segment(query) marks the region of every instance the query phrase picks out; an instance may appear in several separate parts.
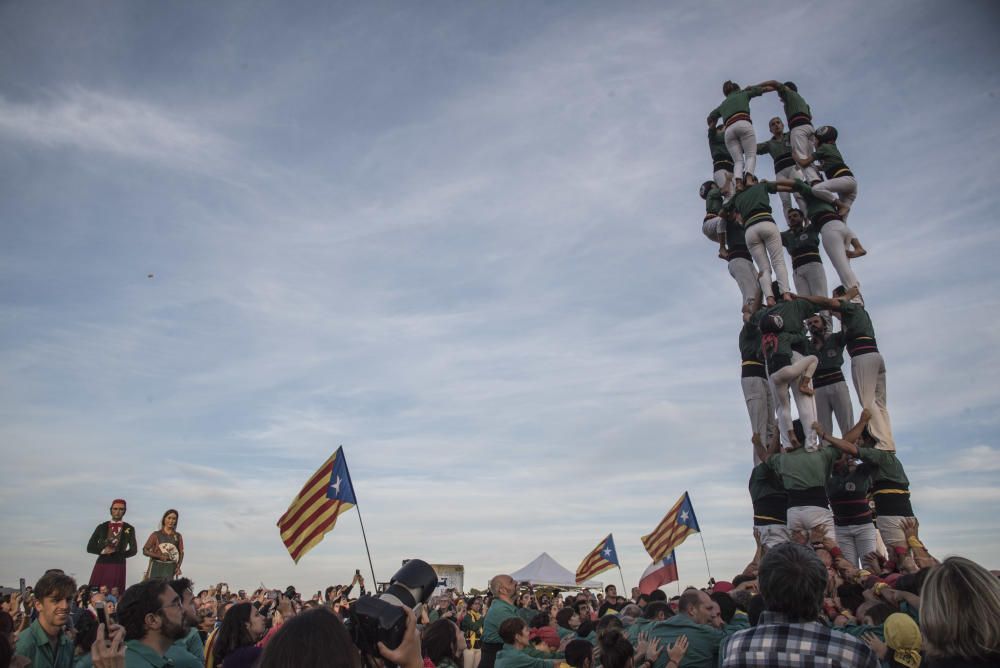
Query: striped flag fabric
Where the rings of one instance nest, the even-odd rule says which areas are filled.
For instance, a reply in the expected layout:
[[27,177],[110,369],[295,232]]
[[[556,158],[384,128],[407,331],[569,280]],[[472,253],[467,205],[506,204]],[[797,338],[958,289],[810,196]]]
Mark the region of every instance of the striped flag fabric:
[[647,595],[664,585],[679,580],[678,570],[675,557],[675,553],[671,551],[666,558],[651,564],[643,573],[640,578],[638,586],[641,593]]
[[336,451],[310,478],[277,523],[282,540],[295,563],[320,542],[334,527],[339,516],[357,504],[342,446]]
[[701,532],[687,490],[684,493],[652,532],[641,539],[648,553],[654,561],[660,561],[664,559],[692,533]]
[[617,554],[614,543],[612,533],[605,537],[583,560],[578,567],[576,573],[576,581],[578,585],[588,580],[598,574],[619,565]]

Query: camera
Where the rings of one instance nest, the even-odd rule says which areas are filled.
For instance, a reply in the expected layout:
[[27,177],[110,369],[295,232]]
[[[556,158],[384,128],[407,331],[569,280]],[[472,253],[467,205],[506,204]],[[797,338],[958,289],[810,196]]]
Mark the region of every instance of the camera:
[[377,642],[381,642],[391,649],[397,648],[401,642],[405,632],[407,619],[403,606],[415,609],[427,602],[438,583],[437,574],[429,564],[419,559],[407,560],[391,578],[389,587],[378,596],[364,595],[354,604],[348,626],[354,643],[363,653],[378,658]]

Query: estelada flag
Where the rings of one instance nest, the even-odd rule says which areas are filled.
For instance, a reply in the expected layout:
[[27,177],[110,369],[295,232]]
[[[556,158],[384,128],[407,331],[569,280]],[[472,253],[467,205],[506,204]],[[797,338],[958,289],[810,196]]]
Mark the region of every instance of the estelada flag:
[[313,474],[277,523],[282,539],[292,558],[296,563],[334,528],[339,515],[356,505],[356,500],[342,446]]
[[700,530],[688,493],[685,492],[651,533],[641,538],[649,556],[655,561],[659,561],[663,559],[685,540],[687,536]]
[[619,565],[612,534],[604,538],[581,562],[576,572],[576,584],[580,584],[600,573],[611,568]]
[[665,584],[679,580],[677,565],[674,552],[671,552],[667,557],[650,565],[643,573],[640,578],[638,586],[642,594],[649,594]]

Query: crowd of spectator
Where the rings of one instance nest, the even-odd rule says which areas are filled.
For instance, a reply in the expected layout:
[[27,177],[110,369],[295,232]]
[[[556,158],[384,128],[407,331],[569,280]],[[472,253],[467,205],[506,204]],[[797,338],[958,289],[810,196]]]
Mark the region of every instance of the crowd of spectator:
[[230,668],[319,667],[357,668],[393,664],[406,668],[665,668],[760,666],[1000,666],[1000,582],[996,573],[957,555],[939,562],[922,545],[915,522],[907,527],[906,551],[893,550],[894,562],[868,554],[862,569],[850,564],[821,526],[768,549],[761,546],[745,569],[729,581],[711,581],[707,587],[689,587],[671,598],[661,589],[647,595],[634,588],[627,597],[610,584],[604,591],[535,589],[502,574],[491,579],[488,592],[475,596],[447,590],[407,613],[407,629],[397,648],[378,643],[377,653],[360,650],[355,633],[355,597],[366,595],[363,580],[303,597],[292,587],[280,590],[232,591],[223,583],[198,591],[189,579],[148,579],[123,591],[92,591],[58,569],[47,571],[34,587],[4,597],[0,621],[0,666],[131,668],[138,666]]

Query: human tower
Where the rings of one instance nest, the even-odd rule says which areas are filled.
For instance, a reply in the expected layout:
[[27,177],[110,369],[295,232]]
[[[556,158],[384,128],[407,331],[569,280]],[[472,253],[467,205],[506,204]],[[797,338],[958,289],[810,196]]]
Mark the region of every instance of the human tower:
[[[715,243],[741,293],[742,328],[739,335],[742,388],[750,421],[754,464],[749,481],[756,530],[765,548],[791,539],[791,532],[823,528],[853,564],[883,545],[898,552],[908,547],[903,527],[913,519],[908,480],[896,452],[886,400],[885,364],[852,262],[868,253],[847,223],[857,196],[858,182],[837,146],[838,130],[830,124],[814,128],[812,112],[794,82],[768,81],[744,88],[729,80],[723,86],[724,101],[708,115],[708,138],[714,177],[701,185],[700,194],[707,204],[702,233]],[[757,141],[750,113],[750,99],[775,92],[783,104],[785,117],[769,120],[770,138]],[[845,347],[851,359],[851,378],[862,413],[856,423],[849,391],[842,368]],[[757,155],[770,155],[774,165],[774,181],[756,178]],[[787,230],[780,231],[770,203],[777,193]],[[830,293],[821,248],[840,282]],[[790,284],[785,251],[791,258],[795,292]],[[797,419],[792,416],[789,392],[794,400]],[[839,436],[834,436],[832,419],[836,419]]]

